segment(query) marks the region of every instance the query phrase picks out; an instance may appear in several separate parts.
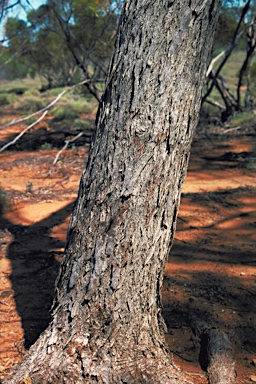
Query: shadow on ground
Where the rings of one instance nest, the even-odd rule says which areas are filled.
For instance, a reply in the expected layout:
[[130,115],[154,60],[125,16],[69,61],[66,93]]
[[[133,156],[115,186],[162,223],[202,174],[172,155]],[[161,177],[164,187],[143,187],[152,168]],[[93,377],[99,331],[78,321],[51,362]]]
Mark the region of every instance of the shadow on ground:
[[218,190],[214,192],[187,193],[182,196],[176,236],[166,268],[163,289],[164,310],[163,314],[168,328],[167,339],[171,351],[183,361],[189,363],[195,361],[195,356],[199,357],[200,342],[191,329],[191,314],[204,321],[211,327],[219,329],[227,333],[231,341],[239,371],[237,383],[244,382],[239,380],[248,374],[240,370],[254,371],[251,360],[256,353],[256,320],[255,316],[256,308],[255,296],[256,268],[255,242],[256,212],[255,208],[256,200],[256,189],[252,185],[228,190]]
[[15,299],[17,311],[22,321],[22,325],[24,330],[24,344],[26,348],[29,348],[48,325],[50,318],[50,310],[54,293],[54,287],[59,268],[59,260],[62,253],[56,250],[64,247],[65,243],[51,236],[51,229],[62,223],[72,212],[73,202],[61,209],[41,221],[29,226],[15,225],[4,217],[0,218],[0,230],[6,230],[12,234],[13,239],[8,247],[7,256],[11,262],[12,273],[9,277],[11,281]]

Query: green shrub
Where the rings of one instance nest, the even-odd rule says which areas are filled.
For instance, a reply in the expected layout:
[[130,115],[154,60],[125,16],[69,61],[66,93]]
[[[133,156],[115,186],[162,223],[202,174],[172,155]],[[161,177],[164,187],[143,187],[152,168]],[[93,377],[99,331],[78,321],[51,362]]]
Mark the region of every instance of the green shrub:
[[55,88],[49,89],[43,93],[44,97],[48,97],[52,98],[53,97],[57,97],[62,91],[66,89],[65,87],[59,87]]
[[10,96],[6,93],[2,93],[1,95],[0,93],[0,103],[3,107],[4,106],[9,104],[9,97],[7,96]]
[[9,105],[13,103],[15,103],[15,101],[19,98],[14,94],[10,94],[6,92],[2,92],[4,93],[0,93],[0,105],[4,106]]
[[247,128],[249,128],[255,124],[255,117],[253,113],[251,112],[244,112],[239,114],[238,114],[234,117],[231,119],[230,124],[231,127],[235,127],[239,126],[244,129]]
[[28,98],[32,96],[34,97],[36,96],[42,98],[40,97],[41,95],[38,89],[36,88],[30,88],[26,90],[24,94],[24,97],[28,97]]
[[23,111],[32,113],[37,111],[43,108],[44,107],[44,103],[42,99],[38,97],[31,95],[29,95],[25,97],[21,97],[17,104],[16,105],[16,109]]
[[81,98],[77,99],[79,100],[74,100],[70,102],[70,104],[73,110],[79,114],[86,113],[90,113],[92,109],[92,104],[88,103],[85,99]]
[[13,93],[17,95],[21,95],[24,94],[27,89],[26,87],[16,87],[14,88],[10,88],[12,89],[8,90],[8,93]]
[[42,150],[51,150],[52,148],[52,144],[51,143],[47,143],[47,142],[41,145],[41,147]]
[[56,108],[52,110],[52,113],[55,119],[55,121],[59,121],[68,120],[68,121],[73,120],[77,117],[77,113],[69,106],[68,105],[66,106],[61,106]]

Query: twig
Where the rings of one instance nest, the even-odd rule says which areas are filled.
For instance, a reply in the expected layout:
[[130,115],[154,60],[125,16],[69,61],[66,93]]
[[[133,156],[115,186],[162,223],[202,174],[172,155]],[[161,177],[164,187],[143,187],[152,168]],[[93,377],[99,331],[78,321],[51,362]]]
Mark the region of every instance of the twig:
[[206,77],[208,77],[213,68],[213,66],[218,59],[223,56],[226,52],[226,50],[223,50],[222,52],[213,59],[212,60],[208,68],[206,73]]
[[221,133],[223,134],[236,130],[240,129],[241,128],[239,125],[238,127],[227,129]]
[[69,143],[73,142],[83,135],[85,133],[81,132],[79,134],[74,137],[74,138],[69,140],[65,140],[65,144],[61,150],[59,151],[55,157],[54,162],[53,160],[53,164],[54,166],[57,162],[61,153],[68,147]]
[[207,99],[204,101],[211,105],[216,106],[219,108],[223,110],[225,110],[225,107],[221,104],[215,101],[208,99]]
[[48,112],[48,110],[46,110],[36,121],[27,127],[17,136],[16,136],[14,140],[8,143],[1,148],[0,149],[0,153],[2,152],[8,147],[12,145],[18,141],[27,131],[33,127],[39,122],[43,119]]

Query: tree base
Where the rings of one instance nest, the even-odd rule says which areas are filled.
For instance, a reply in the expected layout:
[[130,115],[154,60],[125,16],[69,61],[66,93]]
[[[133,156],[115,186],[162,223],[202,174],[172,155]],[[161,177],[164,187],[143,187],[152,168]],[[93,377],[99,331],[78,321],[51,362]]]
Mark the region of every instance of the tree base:
[[163,348],[149,348],[138,346],[125,351],[114,347],[103,354],[88,353],[88,347],[78,343],[77,337],[64,348],[60,350],[60,345],[50,345],[50,337],[45,343],[46,337],[45,332],[31,348],[20,363],[15,366],[10,376],[3,384],[73,384],[87,383],[116,384],[146,384],[193,384],[178,368],[174,366],[167,351]]

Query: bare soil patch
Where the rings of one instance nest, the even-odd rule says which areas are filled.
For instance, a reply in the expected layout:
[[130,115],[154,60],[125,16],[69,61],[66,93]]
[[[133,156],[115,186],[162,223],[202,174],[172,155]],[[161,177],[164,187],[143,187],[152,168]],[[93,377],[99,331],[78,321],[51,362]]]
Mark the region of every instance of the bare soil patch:
[[[256,225],[256,137],[253,131],[246,134],[236,133],[230,137],[213,135],[211,141],[203,137],[197,137],[193,144],[188,174],[184,185],[174,245],[166,267],[163,289],[164,315],[168,328],[166,336],[175,364],[188,372],[194,382],[200,384],[207,383],[206,375],[200,363],[200,341],[191,331],[190,316],[192,312],[214,327],[221,329],[229,335],[234,350],[238,383],[249,383],[252,376],[256,374],[256,368],[252,360],[256,358],[256,283],[255,229]],[[0,187],[6,191],[9,199],[9,208],[0,216],[0,333],[1,337],[0,354],[0,378],[6,378],[11,367],[21,359],[24,352],[36,339],[48,323],[55,281],[65,245],[65,238],[69,219],[88,152],[88,147],[73,148],[63,152],[57,165],[52,164],[58,150],[28,150],[27,143],[25,150],[15,148],[0,154]],[[11,127],[10,134],[22,131],[22,126]],[[4,143],[8,138],[1,130],[0,139]]]

